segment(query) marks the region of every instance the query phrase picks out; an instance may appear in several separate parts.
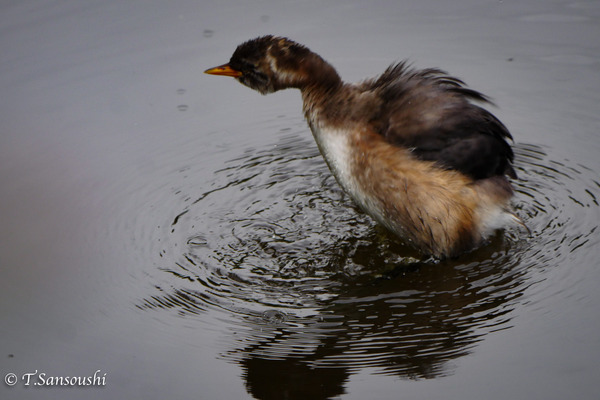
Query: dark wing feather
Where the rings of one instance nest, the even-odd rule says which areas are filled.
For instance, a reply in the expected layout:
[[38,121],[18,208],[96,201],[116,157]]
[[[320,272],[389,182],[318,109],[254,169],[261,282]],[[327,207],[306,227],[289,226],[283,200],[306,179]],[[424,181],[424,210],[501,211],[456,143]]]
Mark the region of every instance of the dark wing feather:
[[506,127],[488,111],[472,103],[474,101],[489,103],[487,97],[477,91],[467,88],[461,80],[447,75],[439,69],[411,70],[404,62],[391,66],[377,79],[363,83],[362,89],[376,92],[384,104],[372,121],[378,131],[391,143],[410,149],[420,159],[437,162],[441,167],[457,170],[475,179],[482,179],[496,175],[517,176],[511,165],[514,157],[512,150],[506,139],[513,139]]
[[489,112],[477,106],[471,104],[467,107],[457,108],[457,117],[446,119],[447,123],[442,123],[423,131],[419,134],[403,140],[402,136],[392,136],[398,144],[411,148],[415,155],[424,160],[435,161],[444,167],[457,170],[475,179],[482,179],[497,175],[507,175],[516,179],[516,174],[511,165],[514,157],[512,149],[506,140],[510,135],[503,124]]

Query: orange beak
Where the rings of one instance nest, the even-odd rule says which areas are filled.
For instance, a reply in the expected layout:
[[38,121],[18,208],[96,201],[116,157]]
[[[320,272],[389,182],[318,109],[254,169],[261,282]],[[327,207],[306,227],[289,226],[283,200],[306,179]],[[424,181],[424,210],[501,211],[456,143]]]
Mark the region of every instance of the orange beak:
[[208,69],[205,71],[203,71],[207,74],[216,75],[228,76],[233,77],[238,77],[242,76],[242,72],[234,69],[229,66],[229,64],[223,64],[223,65]]

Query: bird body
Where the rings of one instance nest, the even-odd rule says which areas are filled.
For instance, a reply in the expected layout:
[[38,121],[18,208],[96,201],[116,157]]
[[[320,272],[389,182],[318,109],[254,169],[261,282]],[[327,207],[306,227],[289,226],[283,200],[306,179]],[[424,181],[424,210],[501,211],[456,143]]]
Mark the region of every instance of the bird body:
[[510,211],[510,202],[513,192],[507,177],[517,177],[512,167],[513,153],[506,139],[512,138],[505,126],[489,112],[472,102],[487,102],[486,96],[466,87],[463,82],[436,69],[413,70],[404,63],[393,64],[380,77],[357,84],[344,83],[331,65],[305,47],[285,38],[265,36],[244,43],[238,47],[227,64],[207,70],[209,74],[232,76],[242,83],[264,94],[287,88],[297,88],[301,91],[305,116],[321,153],[339,184],[361,208],[378,222],[425,253],[440,258],[457,255],[481,244],[495,230],[519,219]]

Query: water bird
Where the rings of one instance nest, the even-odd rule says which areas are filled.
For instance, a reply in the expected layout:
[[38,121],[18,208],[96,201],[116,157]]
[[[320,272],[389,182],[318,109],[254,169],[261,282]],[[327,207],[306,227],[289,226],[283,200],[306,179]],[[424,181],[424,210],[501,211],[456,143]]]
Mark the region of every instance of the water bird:
[[512,210],[510,202],[513,192],[509,178],[518,178],[512,165],[514,156],[509,142],[512,137],[505,125],[487,110],[476,104],[492,103],[485,95],[468,87],[463,81],[437,68],[415,69],[405,61],[392,64],[380,76],[354,84],[344,83],[333,66],[303,45],[284,37],[267,35],[244,42],[237,47],[228,63],[206,70],[207,74],[233,77],[244,85],[265,94],[288,88],[300,89],[304,114],[321,153],[339,184],[361,209],[382,225],[425,254],[440,259],[457,256],[482,245],[493,232],[512,224],[523,224]]

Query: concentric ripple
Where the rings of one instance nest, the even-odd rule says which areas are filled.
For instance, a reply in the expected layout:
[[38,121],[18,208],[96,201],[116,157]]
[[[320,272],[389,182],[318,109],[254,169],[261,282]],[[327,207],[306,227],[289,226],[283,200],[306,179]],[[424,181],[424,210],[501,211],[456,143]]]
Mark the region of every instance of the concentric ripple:
[[271,382],[293,375],[329,387],[330,393],[337,393],[349,373],[365,367],[376,368],[379,372],[413,379],[434,377],[452,373],[452,360],[469,353],[480,340],[495,331],[509,328],[516,305],[534,303],[551,294],[543,282],[568,276],[573,286],[584,275],[560,269],[563,261],[598,243],[597,232],[599,183],[585,166],[549,159],[547,149],[534,145],[518,145],[515,149],[520,180],[515,182],[515,207],[533,234],[516,230],[497,234],[489,244],[457,259],[440,262],[419,260],[419,255],[363,215],[338,187],[304,127],[283,132],[277,144],[258,150],[250,149],[217,169],[204,193],[195,197],[176,191],[183,207],[173,214],[169,233],[161,238],[160,269],[166,276],[154,295],[137,304],[141,310],[174,310],[184,318],[209,312],[226,322],[221,355],[243,366],[250,390],[261,390],[265,373]]

